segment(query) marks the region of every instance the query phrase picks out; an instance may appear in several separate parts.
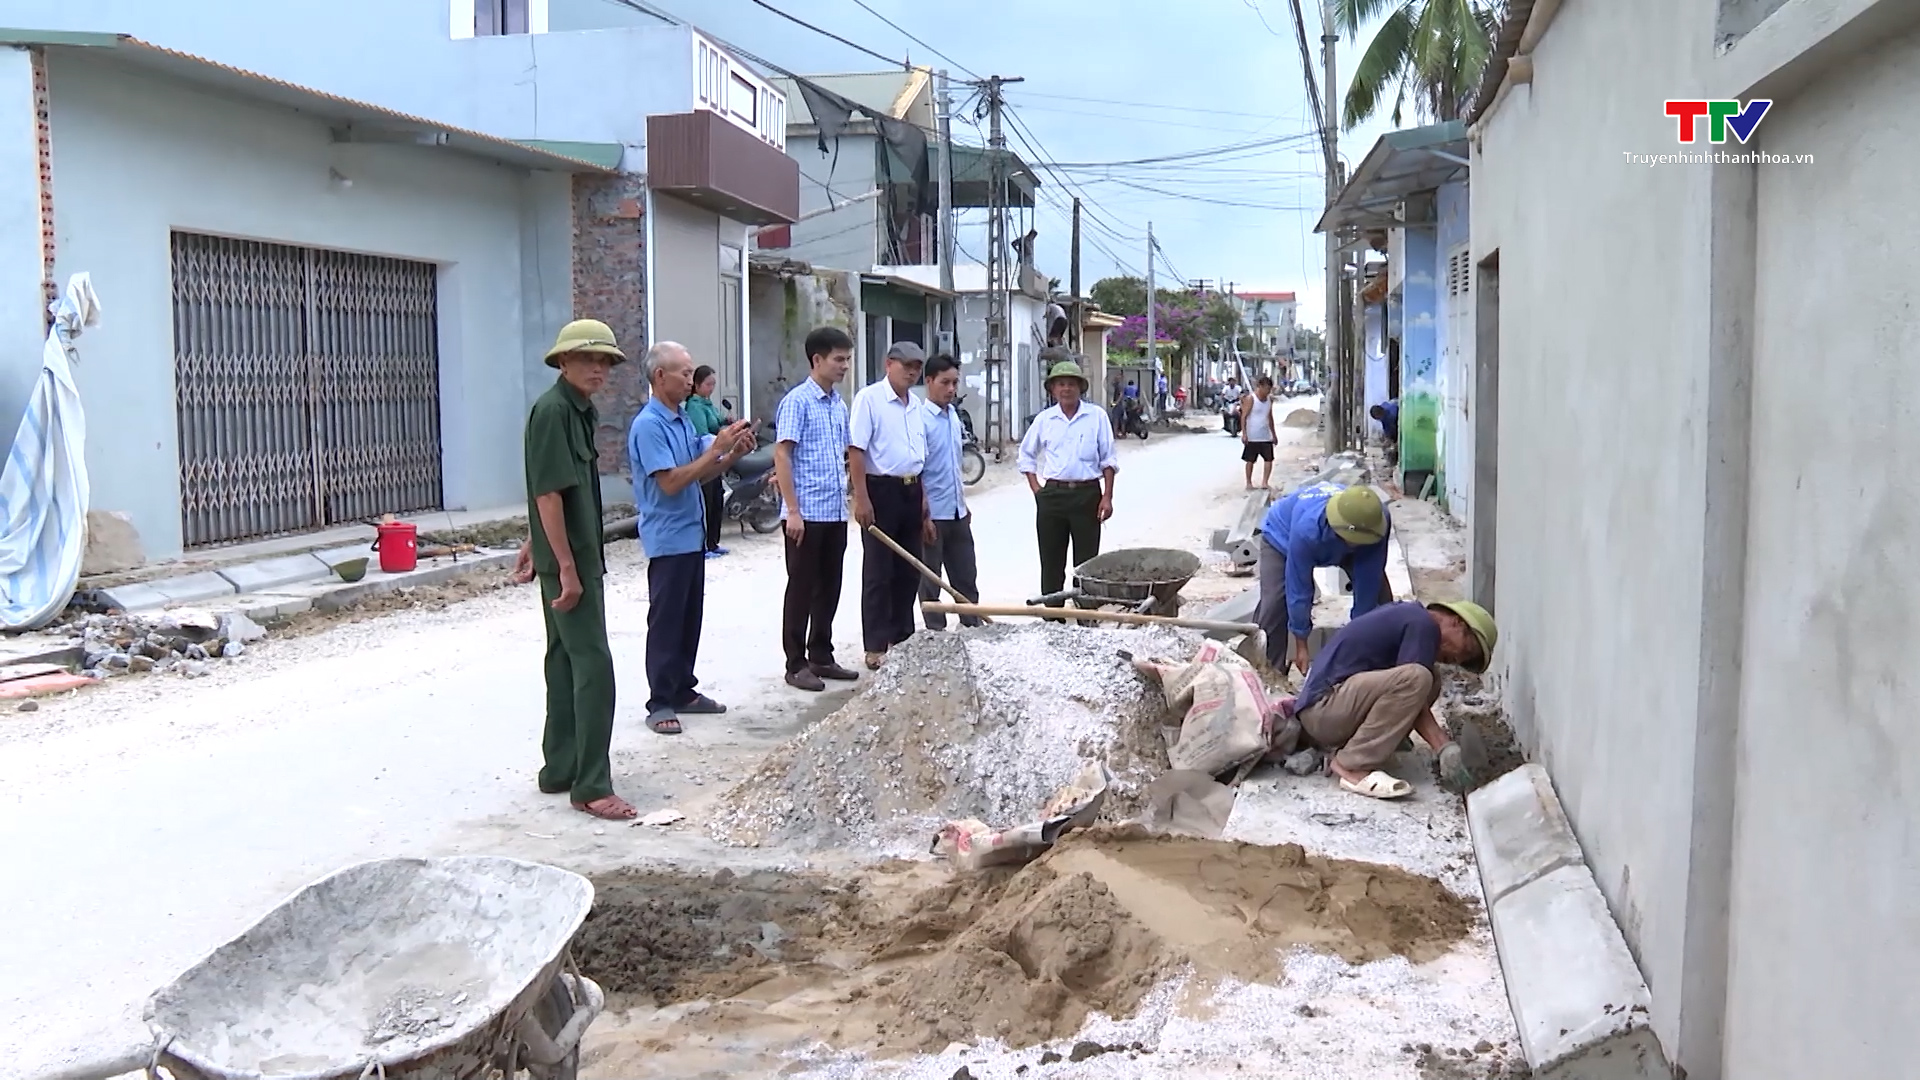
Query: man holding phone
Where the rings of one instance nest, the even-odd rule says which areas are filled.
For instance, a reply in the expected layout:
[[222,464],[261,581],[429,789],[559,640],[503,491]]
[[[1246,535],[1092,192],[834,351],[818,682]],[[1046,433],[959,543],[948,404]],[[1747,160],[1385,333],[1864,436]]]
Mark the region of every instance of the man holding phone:
[[682,734],[681,715],[724,714],[726,707],[697,690],[696,659],[703,626],[707,507],[700,485],[719,476],[755,446],[748,421],[726,424],[703,450],[703,434],[684,406],[695,388],[693,365],[688,351],[677,343],[664,341],[651,346],[646,356],[651,398],[631,425],[628,446],[640,523],[640,539],[648,560],[649,597],[646,666],[650,687],[645,724],[658,735]]

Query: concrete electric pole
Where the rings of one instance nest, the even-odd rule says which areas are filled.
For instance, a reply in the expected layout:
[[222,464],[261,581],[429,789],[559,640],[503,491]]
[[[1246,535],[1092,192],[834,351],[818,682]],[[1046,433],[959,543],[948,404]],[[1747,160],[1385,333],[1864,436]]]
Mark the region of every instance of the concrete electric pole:
[[[1341,241],[1338,229],[1328,228],[1326,236],[1325,297],[1323,341],[1330,376],[1323,385],[1323,409],[1326,449],[1330,453],[1345,449],[1346,433],[1345,364],[1341,347],[1344,331],[1340,314],[1342,278],[1340,255]],[[1326,158],[1326,201],[1330,208],[1340,193],[1341,181],[1338,165],[1339,100],[1336,77],[1336,46],[1339,39],[1335,31],[1333,0],[1321,0],[1323,84],[1323,139]]]
[[955,219],[952,197],[952,180],[951,99],[948,73],[943,69],[937,75],[938,139],[939,240],[938,257],[941,287],[948,295],[942,306],[943,313],[939,330],[945,350],[957,358],[959,354],[956,338],[957,324],[957,300],[953,298],[954,286]]

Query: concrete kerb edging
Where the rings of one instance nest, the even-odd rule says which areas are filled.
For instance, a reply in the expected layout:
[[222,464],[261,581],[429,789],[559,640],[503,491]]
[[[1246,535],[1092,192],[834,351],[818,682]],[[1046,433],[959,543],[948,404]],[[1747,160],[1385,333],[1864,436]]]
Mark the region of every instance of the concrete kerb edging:
[[1650,1023],[1651,995],[1589,869],[1545,768],[1530,762],[1470,794],[1467,801],[1469,827],[1503,974],[1525,1057],[1538,1080],[1667,1080],[1672,1074]]

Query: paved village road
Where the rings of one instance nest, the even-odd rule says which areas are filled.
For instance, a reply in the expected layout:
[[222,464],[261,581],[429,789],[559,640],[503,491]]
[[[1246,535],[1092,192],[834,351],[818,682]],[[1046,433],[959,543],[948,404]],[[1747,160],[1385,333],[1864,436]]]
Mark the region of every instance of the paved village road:
[[[666,830],[596,822],[533,790],[541,712],[541,623],[530,588],[510,588],[439,611],[411,612],[267,642],[201,681],[133,677],[0,722],[0,914],[0,1060],[7,1075],[25,1077],[122,1051],[146,1038],[138,1013],[149,992],[304,884],[363,858],[500,852],[590,871],[634,860],[720,857],[713,845],[687,826]],[[681,738],[651,736],[639,721],[644,695],[645,582],[633,544],[616,545],[608,606],[622,695],[615,744],[615,786],[645,811],[670,806],[691,811],[745,773],[760,754],[839,705],[848,692],[808,696],[782,685],[777,616],[784,580],[777,537],[728,538],[735,554],[712,563],[701,669],[705,690],[734,707],[725,718],[694,718]],[[1215,431],[1127,443],[1105,546],[1203,547],[1210,529],[1230,522],[1241,495],[1236,443]],[[1016,603],[1038,589],[1030,496],[1008,463],[973,498],[985,598]],[[843,661],[858,663],[858,545],[852,547],[837,629]],[[774,855],[729,849],[724,856],[736,864]]]

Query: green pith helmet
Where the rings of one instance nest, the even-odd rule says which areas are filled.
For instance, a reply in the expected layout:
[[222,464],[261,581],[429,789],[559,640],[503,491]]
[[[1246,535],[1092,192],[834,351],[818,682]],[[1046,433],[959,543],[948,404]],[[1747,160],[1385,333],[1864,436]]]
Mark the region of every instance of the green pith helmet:
[[560,355],[572,352],[588,353],[608,356],[615,365],[628,359],[618,347],[614,334],[608,325],[598,320],[580,319],[566,324],[560,331],[553,346],[546,352],[545,361],[548,367],[558,368]]
[[1386,514],[1378,494],[1368,485],[1355,485],[1338,492],[1327,501],[1325,512],[1327,522],[1347,544],[1357,547],[1371,545],[1384,539],[1387,534]]
[[1484,673],[1491,659],[1498,637],[1497,625],[1491,614],[1481,606],[1469,600],[1436,602],[1428,607],[1446,610],[1460,617],[1467,625],[1479,643],[1481,651],[1479,662],[1471,668],[1476,674]]
[[1070,360],[1064,360],[1052,365],[1048,373],[1044,384],[1049,390],[1056,379],[1071,378],[1077,380],[1083,394],[1087,392],[1089,384],[1078,364]]

